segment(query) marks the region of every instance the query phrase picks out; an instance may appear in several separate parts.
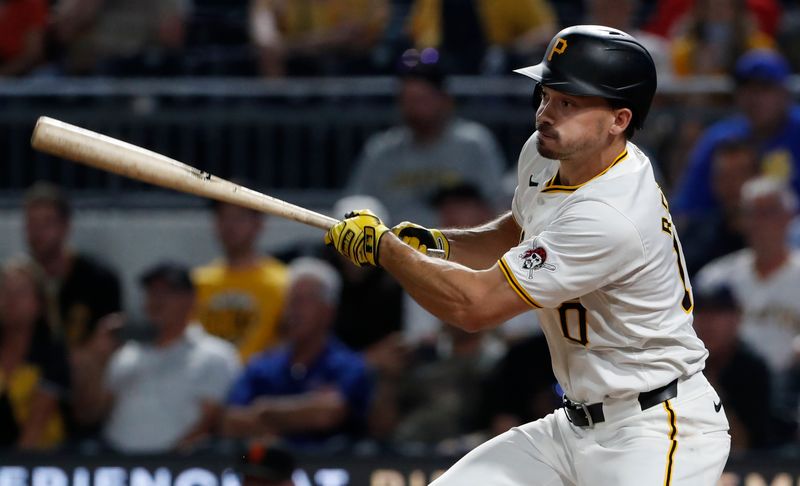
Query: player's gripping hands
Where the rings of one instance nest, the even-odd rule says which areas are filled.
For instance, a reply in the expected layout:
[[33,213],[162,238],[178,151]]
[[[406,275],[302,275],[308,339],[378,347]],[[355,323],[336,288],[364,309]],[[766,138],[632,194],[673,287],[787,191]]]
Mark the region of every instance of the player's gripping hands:
[[391,231],[377,216],[367,209],[353,211],[345,215],[345,219],[331,227],[325,236],[325,243],[332,246],[340,253],[351,260],[357,266],[371,265],[378,266],[378,255],[380,239],[385,233]]
[[440,250],[442,259],[449,259],[450,249],[449,241],[441,231],[437,229],[429,229],[417,224],[405,221],[393,227],[391,231],[406,244],[418,251],[424,254],[433,254],[433,250]]

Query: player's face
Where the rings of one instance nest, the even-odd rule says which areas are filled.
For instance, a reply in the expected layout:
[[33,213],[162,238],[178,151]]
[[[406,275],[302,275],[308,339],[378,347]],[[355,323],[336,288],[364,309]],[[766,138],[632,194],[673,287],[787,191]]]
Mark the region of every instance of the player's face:
[[544,157],[557,160],[565,160],[579,157],[583,154],[594,152],[608,144],[611,138],[609,131],[614,124],[615,112],[605,99],[599,97],[570,95],[542,86],[542,98],[536,113],[537,150]]

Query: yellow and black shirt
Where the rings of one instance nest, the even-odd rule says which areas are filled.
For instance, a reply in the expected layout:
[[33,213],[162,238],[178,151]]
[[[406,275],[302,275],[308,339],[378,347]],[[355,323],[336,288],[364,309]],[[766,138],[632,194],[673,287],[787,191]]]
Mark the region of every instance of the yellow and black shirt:
[[[69,369],[66,351],[62,343],[53,339],[44,322],[38,324],[25,360],[8,374],[0,368],[0,447],[14,446],[18,440],[31,411],[31,406],[38,391],[44,391],[58,400],[66,396],[70,385]],[[56,409],[47,424],[38,446],[42,448],[49,448],[59,445],[64,439],[65,434],[64,419],[60,410]]]

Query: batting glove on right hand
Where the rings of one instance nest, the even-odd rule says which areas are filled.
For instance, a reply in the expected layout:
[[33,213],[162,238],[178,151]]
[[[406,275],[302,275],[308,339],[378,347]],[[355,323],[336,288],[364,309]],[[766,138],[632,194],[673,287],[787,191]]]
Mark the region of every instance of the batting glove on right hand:
[[380,240],[383,235],[391,230],[373,213],[367,209],[349,212],[345,215],[345,219],[332,226],[326,234],[324,240],[326,244],[334,247],[339,253],[348,258],[357,266],[363,266],[368,265],[379,266],[378,255]]
[[437,229],[429,229],[417,224],[405,221],[393,227],[391,231],[406,244],[418,251],[424,254],[428,254],[430,250],[438,250],[443,253],[442,259],[449,260],[450,248],[449,241],[441,231]]

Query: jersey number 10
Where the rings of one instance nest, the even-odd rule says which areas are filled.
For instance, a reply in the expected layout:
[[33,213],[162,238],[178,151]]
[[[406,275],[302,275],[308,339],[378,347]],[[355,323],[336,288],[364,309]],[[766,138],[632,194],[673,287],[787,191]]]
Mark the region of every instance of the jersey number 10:
[[[578,301],[564,302],[558,309],[560,322],[563,336],[570,341],[584,346],[588,344],[587,319],[587,309]],[[668,217],[663,217],[661,222],[663,231],[669,235],[672,239],[678,269],[678,273],[684,293],[681,302],[682,309],[687,313],[691,312],[693,308],[693,299],[687,284],[687,274],[684,267],[684,259],[681,248],[671,221]],[[662,204],[668,212],[669,207],[662,192]],[[575,321],[570,320],[571,315],[577,318],[577,330],[572,329]]]

